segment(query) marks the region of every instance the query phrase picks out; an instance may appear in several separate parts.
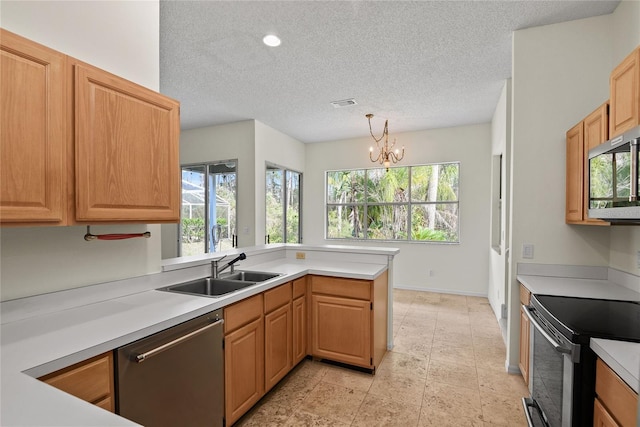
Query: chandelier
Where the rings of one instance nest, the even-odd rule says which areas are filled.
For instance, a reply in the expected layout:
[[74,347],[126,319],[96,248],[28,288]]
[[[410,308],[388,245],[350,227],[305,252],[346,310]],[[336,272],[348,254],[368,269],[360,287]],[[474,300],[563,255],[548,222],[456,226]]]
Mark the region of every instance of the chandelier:
[[[376,143],[376,149],[377,155],[375,159],[373,155],[374,149],[372,145],[370,148],[370,159],[373,163],[377,162],[384,166],[388,170],[391,162],[396,163],[404,158],[404,147],[402,147],[402,151],[396,149],[392,151],[396,143],[395,138],[390,146],[388,142],[388,120],[385,121],[383,132],[380,138],[376,138],[373,134],[371,126],[371,119],[374,114],[366,114],[369,123],[370,133]],[[384,138],[384,142],[381,147],[380,143]]]

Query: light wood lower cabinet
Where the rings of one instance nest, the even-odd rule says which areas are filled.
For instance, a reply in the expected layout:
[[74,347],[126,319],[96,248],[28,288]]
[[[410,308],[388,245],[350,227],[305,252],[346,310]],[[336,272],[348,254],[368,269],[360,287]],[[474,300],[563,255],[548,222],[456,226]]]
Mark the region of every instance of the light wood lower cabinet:
[[621,427],[613,418],[602,404],[597,397],[594,402],[594,409],[593,426],[596,427]]
[[292,354],[293,361],[293,365],[295,365],[302,361],[307,354],[306,348],[307,336],[306,332],[307,328],[307,316],[306,301],[304,296],[295,299],[292,305],[293,325],[292,344],[293,356]]
[[259,294],[230,306],[224,309],[225,327],[224,349],[225,363],[225,416],[227,425],[233,424],[263,396],[265,391],[264,384],[264,332],[263,295]]
[[387,328],[386,320],[387,306],[387,274],[386,272],[373,281],[349,279],[321,276],[311,276],[311,354],[315,357],[322,358],[363,367],[374,370],[379,365],[386,350]]
[[526,314],[522,305],[529,305],[531,294],[529,290],[520,283],[520,301],[521,305],[520,310],[520,328],[519,351],[519,367],[525,382],[528,386],[529,382],[530,348],[530,321]]
[[114,412],[114,379],[113,356],[112,352],[109,352],[81,362],[39,378],[41,380],[52,386],[109,411]]
[[638,406],[638,394],[633,391],[605,362],[598,358],[596,365],[596,398],[594,404],[594,427],[609,426],[631,427],[636,426],[636,413]]
[[371,310],[370,301],[320,295],[312,295],[312,316],[313,343],[312,352],[313,356],[365,367],[371,367],[373,363],[371,356]]
[[269,390],[281,380],[292,368],[292,307],[291,303],[292,293],[292,289],[291,282],[269,291],[265,291],[265,391]]

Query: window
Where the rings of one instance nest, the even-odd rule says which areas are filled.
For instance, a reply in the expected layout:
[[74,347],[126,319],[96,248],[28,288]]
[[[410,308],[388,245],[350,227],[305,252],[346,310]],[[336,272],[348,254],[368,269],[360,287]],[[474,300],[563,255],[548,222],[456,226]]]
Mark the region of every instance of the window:
[[271,164],[267,164],[266,173],[266,230],[265,243],[301,243],[301,186],[302,174]]
[[178,243],[178,256],[186,256],[221,251],[234,247],[236,243],[236,229],[237,167],[237,160],[193,165],[182,166],[182,201]]
[[459,162],[402,167],[367,169],[332,171],[326,173],[326,239],[398,240],[428,242],[442,242],[455,243],[459,242],[459,223],[458,219],[459,201],[458,195],[459,183]]

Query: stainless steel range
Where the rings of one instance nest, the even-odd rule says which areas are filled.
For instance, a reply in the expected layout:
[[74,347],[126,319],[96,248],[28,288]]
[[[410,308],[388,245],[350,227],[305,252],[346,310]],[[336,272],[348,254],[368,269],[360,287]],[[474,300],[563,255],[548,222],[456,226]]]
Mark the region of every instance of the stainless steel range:
[[531,375],[530,380],[531,398],[523,398],[523,404],[529,426],[556,427],[580,427],[593,425],[593,404],[595,396],[595,368],[596,356],[589,346],[590,337],[640,342],[640,303],[636,302],[542,295],[532,295],[530,306],[523,306],[532,324]]

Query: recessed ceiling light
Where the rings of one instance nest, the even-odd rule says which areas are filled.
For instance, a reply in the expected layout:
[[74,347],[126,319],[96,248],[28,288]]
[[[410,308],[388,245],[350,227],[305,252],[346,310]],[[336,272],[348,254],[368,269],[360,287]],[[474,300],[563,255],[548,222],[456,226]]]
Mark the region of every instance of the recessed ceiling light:
[[263,43],[268,46],[272,47],[276,47],[280,45],[282,43],[281,42],[280,38],[275,35],[271,34],[267,34],[263,39]]

